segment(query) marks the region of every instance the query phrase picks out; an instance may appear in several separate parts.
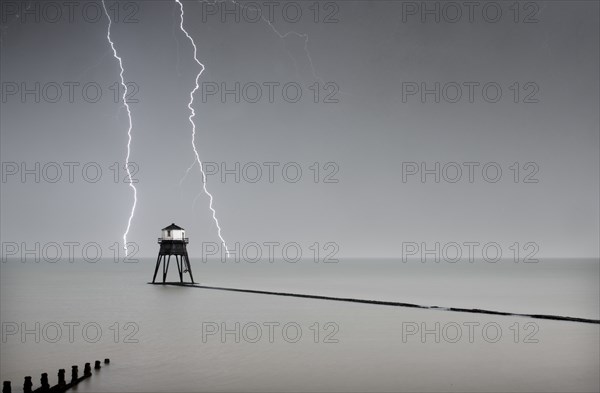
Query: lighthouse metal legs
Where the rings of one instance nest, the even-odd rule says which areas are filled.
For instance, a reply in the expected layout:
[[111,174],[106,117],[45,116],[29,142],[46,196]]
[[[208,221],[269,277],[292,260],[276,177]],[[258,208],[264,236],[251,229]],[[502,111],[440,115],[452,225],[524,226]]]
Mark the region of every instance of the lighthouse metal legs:
[[166,280],[169,264],[170,266],[170,261],[171,255],[169,255],[167,260],[165,264],[163,261],[163,283],[167,281]]
[[158,272],[160,265],[160,261],[162,257],[162,256],[160,253],[157,259],[156,266],[152,282],[154,285],[156,277],[156,276]]
[[183,283],[183,272],[182,261],[177,257],[179,256],[175,256],[176,258],[177,263],[177,267],[179,275],[180,282]]
[[[185,254],[181,255],[177,255],[173,254],[175,256],[179,279],[182,284],[185,271],[189,273],[192,284],[194,281],[188,256]],[[162,273],[163,277],[162,281],[165,284],[172,254],[159,254],[157,260],[154,274],[153,278],[152,283],[155,283],[156,277],[160,268],[161,260],[163,265]]]
[[187,266],[187,270],[189,273],[191,280],[192,283],[194,283],[193,275],[192,274],[191,265],[188,258],[187,254],[186,254],[182,256],[182,266],[183,264],[183,259],[185,259],[185,262]]

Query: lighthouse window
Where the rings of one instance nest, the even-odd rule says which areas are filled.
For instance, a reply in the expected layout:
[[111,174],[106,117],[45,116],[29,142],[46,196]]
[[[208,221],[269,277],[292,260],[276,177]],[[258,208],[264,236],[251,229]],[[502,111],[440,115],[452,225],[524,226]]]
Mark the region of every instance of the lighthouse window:
[[167,232],[167,236],[170,237],[171,235],[171,230],[168,230]]

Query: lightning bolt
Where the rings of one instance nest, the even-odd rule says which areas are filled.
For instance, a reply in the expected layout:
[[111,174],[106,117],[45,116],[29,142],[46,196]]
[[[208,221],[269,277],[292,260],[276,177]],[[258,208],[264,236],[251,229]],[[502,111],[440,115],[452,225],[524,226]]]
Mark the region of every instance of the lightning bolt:
[[128,132],[127,153],[125,162],[125,166],[129,181],[129,186],[132,187],[134,199],[132,207],[128,220],[126,229],[123,236],[125,255],[127,256],[128,252],[127,241],[127,236],[129,232],[137,203],[137,190],[133,183],[131,173],[129,167],[130,161],[132,134],[132,120],[131,111],[126,98],[128,90],[124,77],[124,69],[122,59],[118,54],[114,44],[111,38],[111,31],[112,21],[105,4],[104,0],[101,1],[106,15],[108,19],[107,39],[109,42],[113,52],[113,55],[118,62],[120,67],[120,76],[121,84],[124,89],[122,99],[128,115]]
[[[197,49],[192,38],[183,27],[183,14],[184,16],[183,6],[179,0],[174,1],[179,5],[181,17],[180,28],[191,42],[194,48],[194,58],[197,64],[201,66],[201,71],[197,74],[196,81],[196,85],[190,96],[190,102],[188,106],[192,114],[189,118],[193,128],[192,143],[196,158],[189,166],[180,180],[179,184],[180,188],[194,166],[198,163],[202,172],[204,191],[210,198],[210,208],[213,214],[213,218],[217,226],[219,237],[225,246],[228,256],[229,252],[221,235],[221,229],[217,220],[215,211],[212,206],[213,196],[206,190],[206,176],[203,170],[203,167],[196,150],[194,141],[195,133],[195,124],[193,120],[195,113],[192,107],[194,94],[199,87],[198,80],[205,69],[203,64],[196,58]],[[278,37],[279,39],[284,40],[290,36],[295,36],[301,38],[304,43],[304,51],[309,63],[312,75],[316,80],[323,84],[323,80],[317,74],[311,54],[308,47],[309,43],[309,34],[290,31],[282,33],[275,27],[271,21],[263,16],[261,10],[247,5],[244,5],[235,0],[224,0],[220,1],[216,0],[212,1],[208,0],[199,0],[200,3],[215,4],[229,1],[240,8],[247,9],[260,13],[260,17]],[[286,47],[286,52],[298,70],[297,62]],[[201,194],[200,192],[194,199],[191,209],[194,209],[196,202]]]
[[[261,10],[251,6],[243,5],[235,0],[229,0],[234,4],[241,8],[245,9],[249,9],[259,13],[261,18],[272,30],[281,40],[285,40],[288,36],[292,35],[301,38],[304,42],[304,50],[307,58],[309,62],[312,74],[315,80],[319,81],[322,85],[323,82],[321,78],[317,75],[312,58],[312,57],[308,48],[309,38],[308,33],[301,33],[294,31],[290,31],[283,34],[276,29],[271,20],[264,17]],[[286,50],[291,59],[296,63],[295,59],[292,56],[286,48]]]
[[[309,37],[307,33],[301,33],[294,31],[289,31],[286,33],[282,33],[273,25],[272,21],[264,17],[261,9],[248,5],[244,5],[235,0],[215,0],[211,2],[210,0],[199,0],[199,2],[214,5],[214,4],[223,3],[229,1],[235,5],[243,9],[249,9],[259,14],[262,21],[266,23],[270,28],[281,40],[285,40],[288,36],[295,36],[301,38],[304,42],[304,51],[309,62],[312,74],[315,80],[323,83],[322,79],[317,75],[313,60],[308,47],[309,41]],[[296,61],[287,48],[286,49],[287,54],[298,68]]]
[[221,228],[218,220],[216,216],[216,212],[213,206],[213,195],[208,191],[206,183],[206,175],[195,144],[196,126],[194,121],[195,113],[193,106],[195,93],[199,88],[198,80],[206,68],[197,58],[197,48],[193,39],[188,33],[183,26],[184,16],[184,11],[183,6],[180,0],[174,0],[180,6],[180,29],[186,36],[192,45],[194,50],[193,53],[195,62],[201,67],[201,69],[196,76],[194,89],[190,93],[190,100],[187,106],[190,111],[190,115],[188,118],[192,126],[192,146],[196,159],[194,163],[190,166],[186,172],[186,176],[194,164],[198,163],[202,175],[203,187],[204,192],[209,198],[209,207],[212,212],[212,216],[217,228],[218,235],[228,256],[230,254],[225,241],[221,234]]
[[[295,36],[302,39],[304,43],[303,48],[310,67],[313,78],[322,85],[324,85],[324,81],[317,73],[309,48],[309,35],[306,33],[302,33],[295,31],[289,31],[286,33],[282,33],[273,25],[272,21],[264,17],[261,9],[248,5],[244,5],[235,0],[223,0],[219,1],[215,0],[212,4],[229,1],[241,8],[245,9],[249,9],[258,13],[259,13],[261,18],[282,41],[291,36]],[[298,66],[295,59],[286,47],[286,51],[295,66],[298,73]],[[338,94],[346,96],[353,96],[353,95],[344,91],[340,88],[338,88]],[[200,2],[205,2],[211,4],[209,0],[200,0]]]
[[[279,39],[284,40],[290,36],[295,36],[301,38],[304,42],[304,51],[309,62],[309,63],[313,77],[322,84],[324,83],[322,79],[317,74],[312,57],[308,48],[309,40],[308,34],[294,31],[289,31],[285,33],[281,33],[273,24],[270,20],[264,17],[261,10],[254,7],[242,4],[235,0],[220,0],[222,1],[215,0],[211,2],[210,0],[199,0],[200,3],[204,3],[212,5],[229,1],[235,5],[243,9],[249,9],[260,14],[261,20],[267,24],[273,32],[277,35]],[[195,160],[187,169],[180,180],[179,185],[181,187],[189,173],[196,163]],[[295,66],[298,72],[298,66],[296,60],[292,55],[287,48],[285,50]]]

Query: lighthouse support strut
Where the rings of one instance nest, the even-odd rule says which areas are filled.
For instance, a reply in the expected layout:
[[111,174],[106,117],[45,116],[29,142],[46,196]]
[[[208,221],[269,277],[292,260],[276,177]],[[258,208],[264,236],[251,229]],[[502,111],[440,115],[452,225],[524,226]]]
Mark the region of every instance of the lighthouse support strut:
[[167,276],[170,263],[171,256],[174,256],[176,260],[177,270],[180,283],[184,284],[184,277],[185,273],[188,273],[192,284],[195,283],[192,272],[191,266],[186,248],[176,247],[171,247],[168,243],[164,242],[161,245],[161,249],[157,258],[155,270],[152,281],[153,284],[156,283],[156,279],[162,262],[162,284],[166,283]]

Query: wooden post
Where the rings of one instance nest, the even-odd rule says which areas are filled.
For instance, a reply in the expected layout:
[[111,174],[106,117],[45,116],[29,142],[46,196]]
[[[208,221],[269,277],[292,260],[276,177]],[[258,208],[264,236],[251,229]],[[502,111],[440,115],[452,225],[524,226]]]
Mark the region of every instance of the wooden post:
[[31,393],[32,391],[32,387],[33,385],[31,379],[33,377],[29,376],[26,376],[25,379],[23,387],[23,392],[26,393]]
[[43,373],[42,372],[40,381],[41,385],[41,388],[40,388],[42,392],[49,392],[50,388],[50,386],[48,380],[48,375],[47,373]]
[[66,385],[65,374],[65,369],[59,369],[58,374],[58,385],[59,387],[63,387]]
[[[73,387],[83,380],[92,376],[91,363],[85,363],[84,372],[83,376],[79,378],[78,368],[77,364],[72,366],[71,377],[71,381],[67,384],[65,377],[66,372],[65,369],[58,369],[58,383],[54,386],[49,385],[48,373],[42,373],[40,378],[41,386],[33,391],[32,376],[27,376],[24,378],[23,393],[61,393]],[[11,381],[3,381],[2,393],[12,393]],[[96,359],[94,368],[98,371],[101,367],[101,361]],[[103,363],[109,364],[111,359],[105,358]]]
[[84,372],[84,377],[88,377],[91,376],[91,367],[90,363],[85,363]]
[[78,367],[77,365],[73,365],[72,368],[72,372],[71,383],[76,383],[78,380]]

